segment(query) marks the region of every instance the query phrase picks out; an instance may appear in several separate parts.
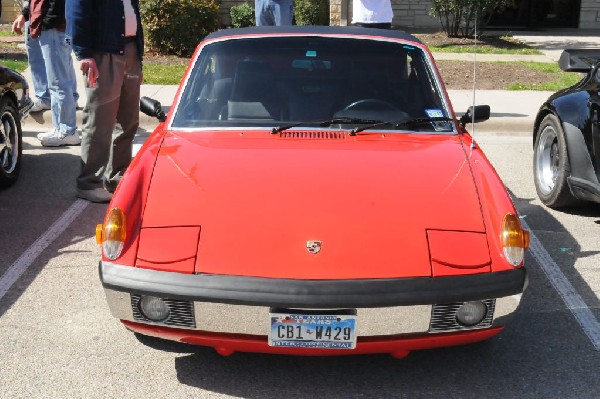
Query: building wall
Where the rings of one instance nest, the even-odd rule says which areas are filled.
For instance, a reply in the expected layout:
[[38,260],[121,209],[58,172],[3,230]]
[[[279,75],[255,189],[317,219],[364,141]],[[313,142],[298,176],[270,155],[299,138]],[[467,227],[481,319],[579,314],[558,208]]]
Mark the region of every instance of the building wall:
[[0,18],[0,23],[8,24],[13,22],[16,17],[20,14],[22,2],[19,0],[1,0],[2,6],[2,14]]
[[430,11],[432,3],[432,0],[392,0],[392,8],[394,13],[394,17],[392,22],[393,26],[401,29],[405,27],[432,28],[440,28],[440,24],[437,18],[430,15]]
[[581,29],[600,29],[600,0],[581,0],[581,7],[579,27]]
[[222,26],[230,26],[231,24],[230,9],[232,6],[246,2],[254,8],[254,0],[219,0],[220,10],[220,19]]
[[[432,0],[391,0],[394,17],[392,23],[394,27],[401,29],[406,28],[440,28],[439,19],[430,15]],[[579,29],[600,29],[600,0],[581,0],[581,7]],[[330,0],[330,26],[348,25],[351,23],[352,9],[352,0]],[[11,23],[20,14],[21,0],[2,0],[2,15],[0,19],[0,23]],[[220,0],[220,12],[222,24],[226,26],[230,25],[229,10],[231,6],[247,1],[253,6],[254,0]]]
[[[392,24],[395,28],[416,27],[439,28],[439,22],[436,17],[429,16],[432,0],[392,0],[392,7],[394,15]],[[353,0],[330,0],[330,25],[335,26],[345,26],[351,24],[352,16],[352,4]]]
[[[430,15],[432,0],[391,0],[394,13],[394,17],[392,23],[395,28],[402,29],[406,27],[413,28],[441,28],[439,20],[435,17]],[[580,29],[600,29],[600,0],[581,0],[581,8],[579,26]],[[347,24],[351,24],[352,0],[330,0],[330,25],[346,25],[344,17],[344,10],[347,14]]]

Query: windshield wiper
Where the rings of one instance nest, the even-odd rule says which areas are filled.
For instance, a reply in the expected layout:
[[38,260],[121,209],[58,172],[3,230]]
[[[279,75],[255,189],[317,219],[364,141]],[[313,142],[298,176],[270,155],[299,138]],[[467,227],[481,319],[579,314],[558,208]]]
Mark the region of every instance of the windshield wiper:
[[346,124],[344,123],[353,124],[371,124],[386,123],[378,120],[356,118],[343,117],[339,118],[335,118],[317,121],[304,121],[286,125],[279,126],[272,129],[271,134],[276,134],[291,128],[302,125],[317,124],[321,127],[328,127],[334,124]]
[[401,120],[380,122],[376,122],[372,124],[365,126],[357,128],[351,130],[349,134],[350,136],[354,136],[358,133],[363,131],[377,127],[386,125],[390,125],[394,128],[397,129],[401,127],[414,127],[427,124],[434,122],[451,122],[453,119],[446,117],[434,117],[430,118],[416,118]]

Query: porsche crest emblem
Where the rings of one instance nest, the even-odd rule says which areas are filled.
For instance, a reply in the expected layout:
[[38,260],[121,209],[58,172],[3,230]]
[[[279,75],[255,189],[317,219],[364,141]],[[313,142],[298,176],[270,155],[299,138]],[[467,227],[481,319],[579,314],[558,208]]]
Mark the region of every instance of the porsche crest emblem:
[[322,243],[321,241],[312,240],[306,242],[306,248],[308,252],[312,254],[316,254],[321,251]]

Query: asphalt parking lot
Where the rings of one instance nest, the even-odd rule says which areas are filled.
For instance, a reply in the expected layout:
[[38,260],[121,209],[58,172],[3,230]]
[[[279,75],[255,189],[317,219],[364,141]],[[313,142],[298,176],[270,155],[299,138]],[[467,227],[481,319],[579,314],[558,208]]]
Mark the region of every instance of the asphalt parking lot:
[[[536,195],[532,177],[532,146],[529,127],[531,115],[548,93],[532,93],[511,97],[503,92],[479,93],[477,103],[498,102],[491,110],[495,120],[477,126],[475,137],[501,176],[523,221],[532,233],[532,245],[525,259],[531,281],[513,322],[500,335],[486,342],[466,346],[414,352],[402,360],[383,355],[328,357],[295,357],[238,353],[224,358],[210,348],[191,347],[167,342],[157,344],[137,338],[110,315],[98,276],[100,250],[94,239],[95,224],[101,223],[107,206],[75,199],[75,178],[79,169],[79,147],[43,148],[34,136],[46,128],[48,113],[25,122],[23,167],[18,184],[0,193],[0,373],[1,397],[13,398],[114,397],[222,398],[321,397],[344,398],[385,397],[428,398],[434,397],[469,398],[597,398],[600,386],[596,370],[600,369],[600,243],[598,239],[600,208],[596,205],[559,212],[543,207]],[[145,93],[169,104],[175,92],[173,87],[144,87]],[[449,93],[455,109],[460,114],[472,99],[467,92]],[[156,122],[146,118],[135,142],[141,144]]]
[[595,398],[600,387],[594,371],[600,367],[598,344],[600,244],[597,239],[600,209],[594,205],[574,212],[556,212],[543,207],[537,199],[531,178],[531,144],[528,136],[481,133],[477,138],[514,197],[519,213],[532,231],[537,252],[529,251],[526,260],[531,282],[513,323],[498,336],[487,342],[460,347],[416,352],[401,360],[386,355],[327,358],[305,358],[237,353],[230,357],[221,357],[211,348],[193,348],[167,343],[154,347],[146,345],[110,316],[98,276],[97,267],[100,251],[94,240],[94,226],[102,221],[106,206],[75,199],[74,181],[78,168],[78,147],[43,149],[26,124],[24,166],[19,184],[0,194],[0,351],[3,365],[0,380],[4,397],[237,397],[262,398],[278,396],[295,397],[321,396],[330,397],[525,397]]

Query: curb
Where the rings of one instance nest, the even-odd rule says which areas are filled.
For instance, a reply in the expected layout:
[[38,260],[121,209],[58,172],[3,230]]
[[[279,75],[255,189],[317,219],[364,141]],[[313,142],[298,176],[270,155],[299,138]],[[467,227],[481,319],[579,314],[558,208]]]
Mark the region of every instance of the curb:
[[[49,130],[53,128],[51,113],[48,109],[42,112],[30,113],[29,115],[23,122],[23,129],[32,128],[37,130],[41,129],[45,129]],[[147,131],[152,131],[159,123],[155,117],[148,116],[140,112],[139,129]],[[83,110],[79,110],[76,112],[77,128],[81,129],[83,125]],[[163,107],[163,109],[167,113],[168,107]]]
[[491,117],[493,118],[485,122],[477,123],[474,130],[472,124],[467,124],[466,129],[472,134],[476,136],[480,134],[504,136],[531,136],[533,131],[534,119],[530,118],[513,118]]

